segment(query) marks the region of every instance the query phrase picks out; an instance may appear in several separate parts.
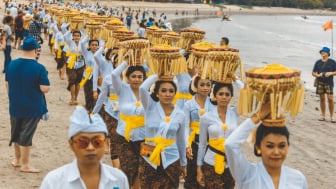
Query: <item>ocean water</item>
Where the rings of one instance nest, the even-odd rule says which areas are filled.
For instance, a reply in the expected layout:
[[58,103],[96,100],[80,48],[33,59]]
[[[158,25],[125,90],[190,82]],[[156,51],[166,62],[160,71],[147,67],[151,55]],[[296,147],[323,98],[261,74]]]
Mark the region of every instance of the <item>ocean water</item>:
[[[232,21],[223,21],[219,18],[211,18],[198,20],[178,21],[206,31],[206,35],[205,40],[219,44],[220,38],[225,36],[229,38],[230,42],[230,47],[239,49],[241,58],[244,64],[244,68],[256,67],[260,67],[270,63],[279,63],[289,67],[301,70],[301,77],[304,82],[307,89],[314,89],[313,84],[314,79],[311,74],[315,61],[321,57],[319,51],[323,46],[327,46],[331,48],[332,42],[332,30],[323,31],[322,25],[333,17],[329,16],[308,16],[308,19],[304,19],[299,15],[231,15]],[[334,43],[334,50],[336,46]]]

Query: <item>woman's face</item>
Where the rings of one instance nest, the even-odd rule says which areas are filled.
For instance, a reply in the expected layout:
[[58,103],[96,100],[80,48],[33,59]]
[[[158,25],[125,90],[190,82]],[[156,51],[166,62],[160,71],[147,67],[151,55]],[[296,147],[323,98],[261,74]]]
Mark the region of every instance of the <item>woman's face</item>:
[[79,41],[81,37],[82,36],[78,33],[74,33],[73,35],[73,39],[75,42],[79,42]]
[[268,169],[276,169],[281,168],[281,167],[287,156],[289,144],[288,143],[286,136],[278,134],[273,134],[271,133],[264,137],[261,142],[260,147],[257,147],[257,150],[260,150],[263,163],[267,170]]
[[98,42],[96,41],[92,41],[89,46],[90,51],[93,53],[94,53],[98,50],[99,46]]
[[211,89],[211,81],[207,79],[200,79],[197,84],[197,92],[199,95],[206,96],[210,93]]
[[232,95],[230,91],[227,87],[223,87],[219,89],[215,95],[216,100],[217,102],[217,106],[228,106],[228,105],[230,102],[232,98]]
[[162,83],[159,88],[158,93],[158,98],[161,104],[164,105],[171,105],[173,102],[174,97],[176,93],[175,89],[173,85],[173,84],[166,82],[167,83]]
[[142,83],[143,83],[144,77],[143,73],[140,71],[135,71],[131,73],[128,78],[128,83],[130,84],[131,88],[139,88]]

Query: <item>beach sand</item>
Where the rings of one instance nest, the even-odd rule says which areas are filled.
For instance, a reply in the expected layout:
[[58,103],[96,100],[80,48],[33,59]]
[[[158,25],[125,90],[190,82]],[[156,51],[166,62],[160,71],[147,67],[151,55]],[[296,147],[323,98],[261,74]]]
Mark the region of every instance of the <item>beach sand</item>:
[[[0,189],[29,189],[38,188],[44,176],[50,171],[72,161],[75,157],[67,145],[67,137],[69,122],[69,118],[75,107],[68,105],[70,95],[66,88],[67,84],[66,80],[60,80],[54,59],[51,55],[47,46],[47,41],[43,45],[43,50],[39,62],[46,66],[51,83],[51,91],[46,95],[50,116],[49,120],[40,122],[33,141],[33,147],[31,153],[31,164],[43,171],[38,174],[33,174],[21,173],[18,168],[11,167],[11,162],[14,158],[13,147],[8,147],[8,143],[10,135],[10,126],[8,108],[8,98],[6,92],[3,73],[0,83],[1,88],[0,93],[0,101],[2,105],[0,111],[0,185]],[[336,135],[336,124],[331,124],[328,116],[325,122],[318,121],[320,114],[318,97],[311,91],[306,91],[306,96],[304,101],[303,112],[294,118],[288,117],[287,122],[288,127],[291,133],[290,140],[290,149],[285,164],[301,171],[306,176],[309,188],[316,189],[328,189],[335,188],[336,160],[336,147],[334,139]],[[112,1],[113,5],[118,6],[122,5],[143,8],[147,7],[151,9],[155,7],[158,15],[163,11],[166,12],[168,19],[181,18],[174,15],[176,9],[192,11],[197,8],[199,8],[200,13],[209,14],[218,10],[206,5],[174,4],[165,4],[117,1]],[[275,13],[292,14],[303,14],[307,15],[316,14],[334,14],[334,13],[318,10],[305,11],[297,9],[275,8],[257,8],[242,10],[237,6],[228,6],[233,13],[238,13],[243,14],[247,12],[251,12],[261,14],[271,14]],[[259,161],[260,159],[253,157],[253,150],[245,143],[244,148],[249,159],[255,161]],[[14,59],[20,57],[21,51],[13,50],[12,57]],[[82,89],[79,95],[79,101],[84,103],[84,94]],[[103,160],[106,163],[110,164],[110,160],[107,154]],[[3,55],[0,55],[0,61],[3,62]],[[2,9],[0,11],[3,11],[3,4],[1,4]]]

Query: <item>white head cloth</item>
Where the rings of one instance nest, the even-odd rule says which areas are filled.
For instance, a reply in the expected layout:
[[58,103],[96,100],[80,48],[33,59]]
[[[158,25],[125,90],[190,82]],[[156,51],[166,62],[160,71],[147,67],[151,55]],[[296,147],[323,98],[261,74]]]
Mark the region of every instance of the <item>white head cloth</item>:
[[107,135],[108,134],[106,126],[103,120],[100,116],[101,115],[97,114],[89,115],[84,107],[79,106],[78,105],[70,118],[69,137],[69,139],[75,135],[81,132],[93,133],[94,132],[102,132],[106,134]]

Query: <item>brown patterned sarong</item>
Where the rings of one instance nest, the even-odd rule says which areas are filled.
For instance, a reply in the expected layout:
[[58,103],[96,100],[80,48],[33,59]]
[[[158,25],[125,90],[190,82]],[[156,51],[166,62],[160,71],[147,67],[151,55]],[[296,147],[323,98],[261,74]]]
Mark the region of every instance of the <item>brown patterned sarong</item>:
[[117,135],[116,129],[118,124],[118,120],[109,115],[102,107],[102,111],[99,112],[99,113],[102,117],[107,127],[108,133],[108,138],[110,138],[110,150],[111,160],[118,159],[119,155],[119,151],[116,150],[118,149],[116,146],[115,140],[112,140],[116,138],[118,134]]
[[189,189],[202,189],[203,187],[198,184],[197,179],[197,162],[198,146],[199,145],[194,142],[193,142],[191,147],[192,147],[193,158],[191,161],[188,157],[187,160],[188,160],[187,165],[187,175],[185,178],[184,188]]
[[215,171],[214,166],[212,166],[206,163],[203,163],[202,168],[204,178],[205,182],[205,188],[218,189],[234,189],[235,183],[235,182],[232,176],[229,168],[225,168],[224,173],[222,174],[217,174]]
[[124,137],[118,134],[120,148],[119,155],[120,166],[121,170],[125,173],[127,177],[129,182],[129,186],[133,186],[135,179],[138,175],[139,161],[139,159],[143,159],[140,156],[140,143],[144,141],[140,141],[132,142],[133,141],[127,142]]
[[78,69],[72,69],[66,68],[66,72],[68,80],[68,86],[67,88],[70,92],[70,86],[74,85],[75,84],[79,84],[83,76],[83,73],[85,68],[84,66]]
[[154,189],[152,188],[159,189],[157,188],[164,189],[177,189],[179,186],[179,177],[181,173],[181,170],[180,161],[178,160],[170,165],[165,169],[163,169],[162,165],[158,166],[156,170],[142,158],[140,158],[139,173],[139,177],[140,181],[141,189]]

